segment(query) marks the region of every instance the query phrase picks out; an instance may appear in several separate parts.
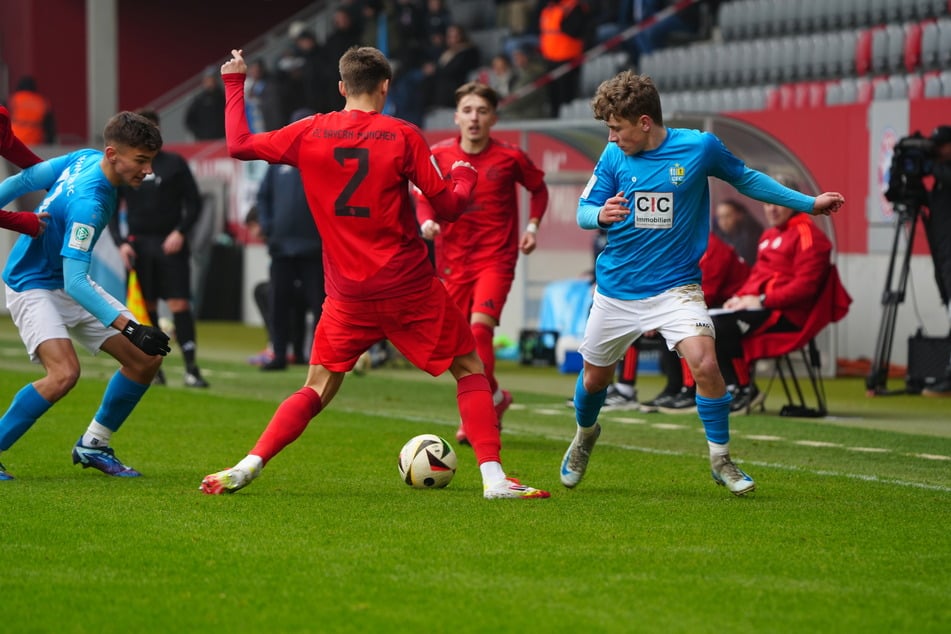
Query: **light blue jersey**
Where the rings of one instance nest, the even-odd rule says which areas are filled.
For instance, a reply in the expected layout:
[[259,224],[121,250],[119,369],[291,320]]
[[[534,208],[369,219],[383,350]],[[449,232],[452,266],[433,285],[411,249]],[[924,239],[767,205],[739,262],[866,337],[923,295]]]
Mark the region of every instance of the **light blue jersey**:
[[[22,235],[12,249],[3,272],[3,281],[16,292],[36,289],[55,290],[64,288],[86,309],[108,325],[119,313],[93,291],[86,278],[94,246],[105,231],[117,205],[116,190],[101,169],[103,152],[91,149],[84,149],[40,163],[4,181],[0,186],[0,208],[27,192],[45,189],[49,192],[36,211],[50,213],[45,232],[37,238]],[[70,269],[64,274],[64,264]]]
[[[668,128],[666,138],[658,148],[628,156],[613,142],[605,148],[579,201],[577,216],[579,227],[586,229],[607,229],[607,244],[595,263],[598,292],[608,297],[625,300],[644,299],[676,287],[701,282],[700,260],[706,249],[710,230],[710,201],[708,177],[717,177],[751,198],[784,206],[801,211],[811,211],[815,199],[785,187],[766,175],[751,169],[729,151],[714,134],[690,129]],[[631,213],[624,221],[605,227],[598,225],[598,213],[607,200],[620,192],[627,198]]]

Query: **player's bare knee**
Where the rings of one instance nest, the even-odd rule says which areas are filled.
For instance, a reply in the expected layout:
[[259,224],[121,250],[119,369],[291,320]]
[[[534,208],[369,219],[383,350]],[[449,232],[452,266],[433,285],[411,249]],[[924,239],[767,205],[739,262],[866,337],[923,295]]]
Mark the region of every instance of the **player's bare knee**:
[[59,366],[49,369],[47,376],[42,380],[44,388],[40,391],[47,399],[54,402],[67,394],[76,384],[80,378],[81,372],[78,366]]

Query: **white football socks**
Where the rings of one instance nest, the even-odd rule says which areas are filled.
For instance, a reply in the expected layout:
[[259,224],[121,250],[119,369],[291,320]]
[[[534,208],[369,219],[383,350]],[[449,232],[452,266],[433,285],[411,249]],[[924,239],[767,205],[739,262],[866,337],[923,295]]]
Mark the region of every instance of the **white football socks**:
[[479,464],[480,471],[482,475],[484,486],[491,486],[496,484],[506,478],[502,465],[498,462],[490,462],[492,461]]
[[94,420],[93,420],[88,427],[82,438],[81,444],[86,447],[91,447],[95,448],[108,447],[113,431]]

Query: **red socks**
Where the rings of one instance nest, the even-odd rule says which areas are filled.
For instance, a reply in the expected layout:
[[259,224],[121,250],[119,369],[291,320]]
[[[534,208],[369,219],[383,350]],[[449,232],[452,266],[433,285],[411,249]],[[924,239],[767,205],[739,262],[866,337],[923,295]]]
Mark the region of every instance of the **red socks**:
[[255,446],[249,453],[261,457],[265,464],[285,447],[297,439],[307,427],[311,419],[315,417],[322,409],[322,403],[319,395],[312,389],[305,387],[286,398],[278,408]]
[[472,374],[459,379],[457,386],[457,400],[464,431],[474,451],[478,464],[491,461],[501,462],[499,455],[501,446],[499,426],[488,381],[484,375]]
[[485,376],[489,383],[490,392],[494,395],[498,388],[498,384],[494,374],[495,358],[495,354],[493,342],[493,328],[485,324],[479,323],[471,324],[471,330],[476,342],[476,351],[483,363],[485,370]]

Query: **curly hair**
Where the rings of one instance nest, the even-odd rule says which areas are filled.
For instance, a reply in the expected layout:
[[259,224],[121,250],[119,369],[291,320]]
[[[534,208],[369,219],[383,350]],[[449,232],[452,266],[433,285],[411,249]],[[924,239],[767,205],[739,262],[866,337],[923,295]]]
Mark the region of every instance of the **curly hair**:
[[612,117],[634,122],[642,115],[647,115],[658,125],[663,125],[663,118],[659,94],[651,78],[645,75],[639,75],[630,70],[626,70],[600,84],[592,101],[591,106],[595,119],[605,121]]

